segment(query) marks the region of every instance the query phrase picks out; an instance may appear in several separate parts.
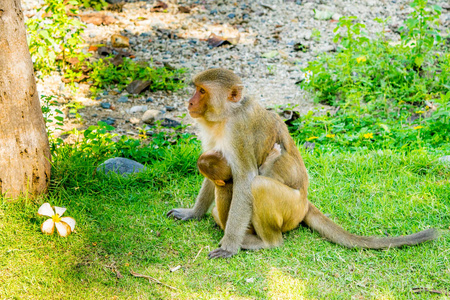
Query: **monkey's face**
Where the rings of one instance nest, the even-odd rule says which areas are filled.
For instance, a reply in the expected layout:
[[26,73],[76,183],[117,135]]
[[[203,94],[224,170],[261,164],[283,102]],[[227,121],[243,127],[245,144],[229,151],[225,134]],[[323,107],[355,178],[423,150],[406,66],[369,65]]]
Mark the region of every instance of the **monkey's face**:
[[209,94],[205,88],[201,86],[196,86],[196,89],[194,94],[190,100],[189,101],[188,107],[189,113],[190,114],[192,118],[196,118],[203,117],[207,109],[207,104],[209,100]]

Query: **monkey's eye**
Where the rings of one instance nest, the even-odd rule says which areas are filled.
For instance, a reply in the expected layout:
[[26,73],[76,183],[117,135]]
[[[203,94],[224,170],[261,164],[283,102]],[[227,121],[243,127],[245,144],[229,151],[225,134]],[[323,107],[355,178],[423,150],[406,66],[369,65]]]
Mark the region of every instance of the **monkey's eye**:
[[206,90],[202,88],[201,87],[199,91],[201,94],[205,94],[206,92]]

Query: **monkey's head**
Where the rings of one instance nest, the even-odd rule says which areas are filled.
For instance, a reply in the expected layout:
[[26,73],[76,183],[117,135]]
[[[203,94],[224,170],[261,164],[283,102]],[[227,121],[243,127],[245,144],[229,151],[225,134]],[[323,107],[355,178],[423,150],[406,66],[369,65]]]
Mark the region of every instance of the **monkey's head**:
[[198,158],[197,165],[199,170],[201,174],[212,181],[219,186],[224,186],[226,182],[230,180],[232,177],[231,169],[228,164],[226,160],[223,156],[221,152],[212,150],[204,153]]
[[208,121],[219,121],[227,117],[227,115],[231,112],[230,108],[241,100],[243,87],[241,79],[231,71],[224,69],[219,68],[215,69],[209,69],[198,74],[193,78],[193,82],[196,88],[195,93],[189,101],[188,109],[192,118],[203,118]]

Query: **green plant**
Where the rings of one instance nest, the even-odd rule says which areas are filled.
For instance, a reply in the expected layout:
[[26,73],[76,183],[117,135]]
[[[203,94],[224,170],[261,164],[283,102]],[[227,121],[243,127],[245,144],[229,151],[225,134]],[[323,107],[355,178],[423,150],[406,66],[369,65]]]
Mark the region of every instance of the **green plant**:
[[104,7],[108,6],[108,3],[106,1],[102,0],[79,0],[84,7],[87,8],[91,8],[91,7],[98,11],[103,9]]
[[69,115],[70,117],[74,117],[81,123],[83,122],[83,118],[81,116],[78,112],[78,110],[84,108],[85,106],[80,103],[76,101],[70,101],[66,106],[68,109],[69,107]]
[[274,75],[277,69],[276,65],[266,65],[267,70],[269,75]]
[[38,14],[42,17],[28,19],[26,23],[28,35],[28,42],[31,56],[36,70],[40,70],[44,74],[48,73],[58,67],[65,71],[66,67],[66,61],[70,58],[77,57],[80,61],[84,59],[85,55],[78,51],[80,45],[83,41],[81,36],[84,30],[84,26],[78,19],[69,17],[67,10],[74,15],[78,13],[76,8],[68,8],[67,5],[77,6],[79,1],[73,0],[66,1],[62,0],[44,0],[44,6],[38,9]]
[[[315,141],[317,149],[325,150],[329,148],[351,151],[363,149],[398,149],[411,150],[420,148],[450,150],[450,91],[445,94],[439,94],[439,98],[433,98],[438,108],[429,116],[424,118],[430,108],[426,106],[417,108],[412,113],[407,110],[389,111],[389,116],[373,114],[377,107],[377,103],[371,103],[360,110],[350,109],[332,116],[329,112],[325,113],[311,111],[294,122],[290,129],[294,137],[302,142],[309,141]],[[413,122],[411,116],[415,116]]]
[[64,113],[58,109],[58,102],[55,100],[56,96],[49,96],[41,95],[41,100],[43,103],[41,107],[42,112],[47,131],[47,134],[50,139],[53,136],[54,130],[62,130],[62,128],[60,127],[53,128],[53,123],[56,126],[63,126],[64,117]]
[[439,25],[439,17],[441,14],[441,7],[437,5],[427,6],[427,0],[415,0],[410,3],[410,6],[414,9],[407,20],[405,22],[407,29],[405,27],[401,27],[402,35],[402,46],[411,48],[411,50],[408,54],[409,61],[419,68],[420,68],[429,53],[436,43],[440,43],[442,40],[439,30],[437,29]]
[[[441,10],[438,6],[427,7],[426,1],[416,0],[411,5],[414,9],[407,22],[407,28],[403,30],[401,43],[393,43],[387,40],[383,32],[379,34],[377,39],[369,39],[361,32],[365,25],[356,23],[356,17],[342,17],[335,28],[336,35],[334,41],[339,43],[337,55],[321,55],[304,70],[309,74],[300,86],[311,91],[315,97],[316,101],[340,107],[335,115],[312,112],[300,118],[290,129],[301,141],[314,140],[321,147],[335,146],[352,150],[363,148],[389,149],[400,148],[414,149],[418,147],[449,148],[449,131],[448,120],[444,118],[448,113],[450,79],[449,66],[450,55],[441,41],[436,25]],[[432,113],[427,111],[428,103],[435,103],[438,110]],[[385,28],[388,20],[375,19]]]
[[312,29],[312,33],[311,35],[313,39],[317,42],[319,42],[321,37],[321,33],[318,29],[314,28]]
[[184,87],[182,76],[186,70],[180,69],[170,70],[164,67],[156,68],[152,66],[152,63],[142,62],[136,62],[128,58],[124,58],[123,63],[117,66],[109,63],[108,59],[101,59],[91,64],[92,71],[90,75],[91,80],[91,91],[94,96],[98,93],[98,90],[114,87],[122,89],[135,80],[151,80],[150,90],[167,90],[174,91]]

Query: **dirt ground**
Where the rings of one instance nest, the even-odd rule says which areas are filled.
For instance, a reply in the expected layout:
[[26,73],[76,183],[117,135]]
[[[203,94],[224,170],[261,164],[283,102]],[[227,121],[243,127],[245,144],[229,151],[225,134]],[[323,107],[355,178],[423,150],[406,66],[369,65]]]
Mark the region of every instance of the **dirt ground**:
[[[412,10],[406,0],[341,0],[229,1],[222,0],[170,1],[166,0],[167,7],[158,12],[157,1],[122,2],[124,6],[116,5],[119,11],[106,11],[100,13],[112,17],[110,25],[86,23],[84,51],[88,51],[90,45],[104,44],[110,46],[113,33],[129,38],[130,45],[126,50],[135,56],[135,60],[152,60],[157,67],[166,64],[179,68],[186,68],[188,82],[193,74],[212,67],[224,67],[235,71],[244,80],[246,93],[258,99],[263,106],[291,105],[302,114],[314,108],[323,109],[320,105],[314,104],[310,96],[296,84],[304,77],[302,69],[318,55],[337,50],[332,40],[337,21],[342,16],[357,16],[359,22],[365,23],[368,36],[373,37],[383,29],[374,18],[391,18],[385,34],[393,41],[400,39],[397,31]],[[95,100],[90,96],[88,83],[78,84],[75,90],[61,80],[61,75],[56,72],[50,76],[38,78],[38,90],[41,95],[55,95],[65,113],[65,131],[74,127],[82,129],[108,118],[113,119],[116,133],[135,136],[143,125],[141,119],[146,109],[160,110],[164,117],[187,124],[194,124],[190,116],[180,117],[187,115],[186,102],[192,92],[191,85],[177,92],[144,92],[137,96],[129,95],[126,90],[113,89],[100,94]],[[25,16],[30,17],[36,16],[36,8],[42,4],[43,0],[22,0]],[[444,7],[440,21],[444,29],[450,26],[450,5],[445,1],[432,1]],[[238,43],[211,47],[207,40],[212,33]],[[78,107],[79,118],[69,112],[68,106]],[[80,15],[99,13],[92,10],[81,10]],[[110,103],[114,109],[103,109],[100,103]],[[127,103],[118,102],[119,97],[128,97]],[[320,20],[319,14],[328,14],[327,20]],[[98,53],[92,52],[91,60],[99,58]],[[300,43],[304,51],[298,51]]]

